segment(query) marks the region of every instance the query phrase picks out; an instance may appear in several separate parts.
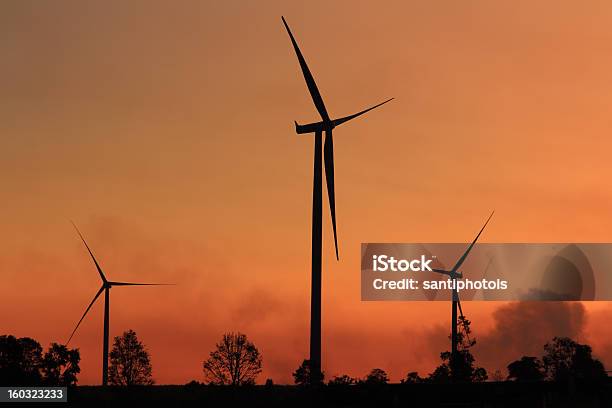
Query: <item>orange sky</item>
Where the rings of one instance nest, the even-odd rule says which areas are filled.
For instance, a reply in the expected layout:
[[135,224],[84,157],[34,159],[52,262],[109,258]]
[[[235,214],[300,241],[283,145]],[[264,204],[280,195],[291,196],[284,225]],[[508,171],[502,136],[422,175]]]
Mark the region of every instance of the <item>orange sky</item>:
[[[2,203],[0,249],[0,332],[34,337],[44,344],[65,340],[99,285],[98,276],[67,219],[77,221],[109,276],[116,280],[176,281],[176,288],[113,288],[111,295],[111,336],[132,327],[150,350],[158,383],[181,383],[201,378],[201,363],[225,330],[243,330],[263,352],[265,377],[284,383],[308,352],[312,136],[294,134],[293,122],[318,120],[279,16],[285,15],[307,59],[332,116],[343,116],[392,96],[397,100],[335,131],[336,187],[341,262],[334,261],[329,216],[324,217],[323,313],[324,367],[328,375],[347,373],[359,377],[375,366],[387,369],[395,382],[409,371],[431,372],[438,352],[447,345],[450,306],[445,303],[362,303],[359,299],[359,251],[361,242],[460,242],[470,240],[492,208],[497,213],[481,239],[485,242],[611,242],[610,208],[612,72],[612,4],[605,2],[527,1],[493,2],[485,1],[388,2],[383,8],[372,2],[312,2],[288,5],[283,2],[147,2],[8,1],[0,7],[0,135],[0,196]],[[612,367],[612,343],[606,326],[612,307],[606,303],[553,306],[559,321],[552,321],[547,306],[511,306],[496,312],[503,304],[466,302],[463,309],[472,320],[482,362],[502,368],[492,351],[501,341],[495,324],[512,315],[522,333],[543,326],[537,315],[540,310],[551,328],[541,336],[566,333],[590,343],[607,364]],[[82,352],[81,384],[99,382],[103,307],[100,301],[72,341]],[[516,333],[506,338],[518,358],[542,338],[523,345]]]

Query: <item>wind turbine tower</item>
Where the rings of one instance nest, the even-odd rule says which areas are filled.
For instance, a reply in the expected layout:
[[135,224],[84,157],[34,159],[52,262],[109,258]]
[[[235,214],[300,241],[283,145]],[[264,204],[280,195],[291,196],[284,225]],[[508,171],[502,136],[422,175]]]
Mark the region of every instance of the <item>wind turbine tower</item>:
[[[295,124],[297,134],[314,133],[314,168],[312,225],[311,316],[310,347],[310,358],[311,384],[318,384],[321,380],[321,277],[322,241],[322,165],[325,169],[326,182],[332,222],[336,257],[339,261],[338,245],[336,223],[335,197],[334,162],[332,131],[334,128],[384,104],[389,102],[392,98],[369,108],[348,116],[335,119],[331,119],[312,75],[293,35],[284,17],[281,17],[291,41],[308,89],[314,104],[322,120],[304,125]],[[322,135],[325,131],[325,140],[323,144]],[[323,160],[320,152],[323,148]]]

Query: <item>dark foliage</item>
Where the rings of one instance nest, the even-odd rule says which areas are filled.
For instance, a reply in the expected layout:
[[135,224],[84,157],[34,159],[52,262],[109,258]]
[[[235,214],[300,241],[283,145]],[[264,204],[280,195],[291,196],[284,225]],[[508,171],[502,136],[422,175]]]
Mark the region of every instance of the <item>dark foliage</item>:
[[41,345],[35,340],[27,337],[17,338],[11,335],[1,335],[0,340],[0,385],[15,386],[32,386],[36,385],[59,386],[77,385],[77,375],[80,371],[79,365],[80,355],[78,349],[70,349],[63,345],[52,343],[48,350],[43,354]]
[[540,381],[544,379],[545,375],[542,362],[536,357],[523,356],[520,360],[514,361],[507,366],[508,370],[508,379],[523,382],[529,382]]
[[333,386],[346,386],[353,385],[357,383],[357,380],[347,375],[340,375],[342,376],[337,376],[332,379],[328,382],[328,385]]
[[458,324],[461,329],[458,333],[458,351],[455,360],[451,363],[452,353],[449,351],[445,351],[440,354],[442,364],[435,369],[429,376],[428,380],[437,383],[448,383],[452,381],[460,383],[475,382],[482,382],[487,380],[488,376],[484,368],[474,366],[475,360],[470,350],[477,342],[474,338],[470,339],[469,334],[471,333],[470,324],[472,323],[463,316],[458,318]]
[[185,384],[186,389],[187,388],[194,388],[199,387],[204,385],[196,380],[192,380]]
[[80,371],[79,363],[80,361],[80,354],[78,349],[68,349],[67,346],[55,343],[52,343],[50,347],[43,357],[41,364],[41,370],[43,374],[43,384],[51,386],[72,386],[77,384],[77,375]]
[[42,379],[40,368],[42,357],[42,348],[38,342],[30,338],[17,338],[11,335],[2,335],[0,338],[0,385],[22,386],[37,385],[41,383]]
[[406,377],[406,378],[401,380],[400,383],[405,384],[410,384],[423,383],[427,381],[427,379],[419,376],[418,372],[409,372]]
[[310,360],[303,360],[302,364],[299,366],[293,374],[295,384],[304,386],[309,385],[315,383],[322,383],[324,379],[324,372],[319,373],[318,379],[311,379],[311,371]]
[[142,343],[138,340],[137,335],[133,330],[128,330],[121,336],[114,337],[114,344],[110,354],[109,380],[112,385],[126,386],[139,385],[150,385],[154,383],[152,376],[152,368],[149,354]]
[[542,359],[547,378],[556,381],[565,381],[571,378],[572,379],[588,382],[602,382],[608,378],[602,363],[598,360],[592,357],[592,348],[588,345],[580,344],[566,337],[555,337],[552,341],[544,346],[545,353]]
[[387,384],[389,380],[387,373],[383,370],[379,368],[373,368],[365,377],[362,384],[369,385],[382,385]]
[[231,385],[235,386],[250,385],[254,384],[257,377],[261,372],[262,368],[262,358],[258,350],[254,344],[247,339],[246,335],[239,333],[226,333],[217,345],[215,351],[211,352],[209,358],[203,362],[203,367],[204,375],[210,384],[221,385]]

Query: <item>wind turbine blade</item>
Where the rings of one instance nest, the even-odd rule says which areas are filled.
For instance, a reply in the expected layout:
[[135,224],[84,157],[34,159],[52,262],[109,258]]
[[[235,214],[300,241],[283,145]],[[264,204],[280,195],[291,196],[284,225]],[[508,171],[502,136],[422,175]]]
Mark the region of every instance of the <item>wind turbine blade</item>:
[[169,286],[174,285],[176,284],[162,283],[141,283],[123,282],[109,281],[108,284],[112,286]]
[[88,245],[80,231],[74,222],[71,221],[72,225],[73,225],[88,251],[97,269],[103,282],[107,282],[107,280],[104,275],[102,270],[91,250]]
[[364,110],[354,114],[341,118],[333,120],[332,122],[334,126],[337,126],[355,118],[364,114],[372,110],[385,104],[394,99],[395,98],[390,98],[390,99]]
[[328,199],[330,207],[334,238],[335,248],[337,260],[339,260],[337,236],[335,201],[335,187],[334,164],[333,139],[332,131],[327,129],[325,133],[324,154],[324,163],[328,195]]
[[85,317],[87,313],[88,313],[92,306],[103,291],[104,289],[104,285],[102,285],[98,292],[96,294],[91,302],[85,311],[66,343],[67,346],[68,344],[74,335],[76,331]]
[[494,256],[491,256],[483,273],[483,278],[486,278],[487,274],[488,271],[493,261]]
[[456,272],[458,268],[462,265],[465,260],[481,234],[492,217],[494,213],[494,210],[490,215],[481,229],[475,238],[472,242],[468,247],[466,251],[458,261],[457,264],[453,267],[452,272]]
[[305,80],[315,106],[324,121],[329,123],[330,118],[326,110],[323,100],[312,75],[303,56],[293,35],[283,16],[282,19],[283,23],[289,35],[296,54]]

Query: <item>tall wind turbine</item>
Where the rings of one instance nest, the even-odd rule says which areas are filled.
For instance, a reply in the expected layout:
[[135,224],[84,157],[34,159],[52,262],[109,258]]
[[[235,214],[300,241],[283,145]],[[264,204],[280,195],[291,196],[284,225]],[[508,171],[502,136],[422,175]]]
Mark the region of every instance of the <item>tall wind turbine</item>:
[[465,320],[456,286],[457,279],[463,277],[462,273],[458,271],[464,262],[488,223],[494,214],[494,210],[488,218],[481,229],[472,242],[468,247],[465,252],[450,271],[439,269],[432,269],[436,272],[447,275],[453,280],[452,301],[451,340],[451,358],[450,362],[451,370],[451,374],[454,378],[455,372],[455,364],[458,354],[458,323],[457,308],[459,310],[462,323]]
[[295,122],[296,134],[314,133],[315,137],[312,227],[312,267],[311,304],[310,359],[311,383],[315,384],[321,382],[321,275],[322,241],[322,161],[321,153],[322,143],[322,133],[325,132],[325,140],[323,150],[326,181],[333,229],[336,257],[339,261],[336,223],[335,200],[335,191],[332,130],[336,127],[388,102],[393,98],[351,115],[332,120],[327,111],[320,93],[312,75],[294,37],[283,16],[282,20],[290,38],[309,91],[315,106],[321,117],[322,121],[301,125]]
[[137,283],[125,282],[109,281],[106,277],[83,236],[75,224],[73,222],[73,225],[84,244],[92,259],[99,274],[102,281],[102,285],[87,308],[71,334],[66,344],[68,344],[74,335],[83,320],[95,302],[103,291],[105,296],[104,317],[103,353],[102,360],[102,385],[106,386],[108,382],[108,359],[109,337],[109,295],[110,289],[114,286],[156,286],[167,285],[169,284],[145,283]]

